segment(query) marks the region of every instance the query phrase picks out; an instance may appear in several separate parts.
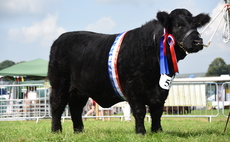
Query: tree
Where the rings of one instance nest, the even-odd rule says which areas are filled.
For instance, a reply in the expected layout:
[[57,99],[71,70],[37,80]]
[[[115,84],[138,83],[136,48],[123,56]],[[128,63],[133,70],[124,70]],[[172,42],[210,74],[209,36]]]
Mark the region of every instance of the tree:
[[223,74],[229,74],[230,71],[229,70],[228,66],[222,58],[216,58],[209,66],[208,70],[206,74],[206,76],[219,76]]
[[11,66],[15,64],[15,62],[8,60],[6,60],[0,63],[0,70],[4,69]]
[[226,66],[228,66],[228,69],[229,73],[227,74],[230,74],[230,64]]

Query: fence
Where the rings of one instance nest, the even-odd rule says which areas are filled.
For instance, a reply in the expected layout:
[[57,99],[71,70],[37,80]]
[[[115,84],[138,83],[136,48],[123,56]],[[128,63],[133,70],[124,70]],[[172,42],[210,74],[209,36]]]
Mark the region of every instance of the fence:
[[[163,117],[207,117],[210,122],[212,118],[222,114],[227,117],[230,110],[230,82],[226,82],[222,84],[212,82],[208,83],[200,82],[174,82],[170,90],[169,95],[165,103]],[[36,119],[37,121],[41,118],[51,118],[50,114],[49,97],[49,88],[42,84],[28,84],[20,85],[0,85],[0,120],[21,120]],[[122,120],[124,116],[122,113],[121,105],[116,104],[114,109],[117,114],[112,116],[102,116],[105,117],[118,117]],[[63,120],[66,118],[70,118],[70,114],[67,106],[66,110],[62,115]],[[82,118],[98,118],[99,116],[92,115],[94,116],[88,116]],[[147,118],[150,122],[150,116],[146,115]]]
[[221,98],[222,100],[221,102],[223,103],[219,105],[222,107],[222,114],[226,117],[228,117],[228,115],[230,111],[230,82],[226,82],[224,83],[223,83],[221,87],[222,89],[222,94],[223,94]]
[[49,88],[42,84],[27,84],[21,85],[18,84],[14,85],[0,85],[1,90],[0,93],[1,94],[0,101],[0,120],[22,120],[35,119],[44,118],[49,116],[49,102],[48,96],[49,92]]
[[172,84],[169,94],[165,104],[163,117],[207,117],[211,123],[212,118],[217,116],[221,114],[221,110],[222,110],[222,114],[226,117],[227,117],[230,110],[230,94],[229,90],[230,83],[228,82],[223,83],[207,82],[177,82]]
[[220,112],[219,105],[218,105],[220,100],[218,98],[216,94],[217,94],[218,90],[218,84],[213,82],[208,83],[198,82],[176,82],[178,83],[173,83],[173,84],[169,92],[169,95],[165,103],[163,117],[207,117],[211,122],[212,117],[214,117],[218,116]]
[[[111,107],[113,108],[112,112],[112,115],[108,115],[108,113],[102,116],[99,116],[99,106],[100,105],[96,104],[95,112],[92,114],[88,116],[85,116],[86,112],[87,114],[88,108],[87,103],[86,105],[83,109],[82,117],[83,119],[92,118],[100,119],[105,118],[103,119],[108,118],[120,118],[121,121],[123,121],[123,119],[125,116],[123,114],[122,107],[124,107],[124,102],[120,102],[122,103],[118,103]],[[69,119],[71,118],[68,105],[67,105],[64,112],[62,116],[62,121],[63,123],[65,119]],[[105,109],[107,112],[109,109],[108,110]]]

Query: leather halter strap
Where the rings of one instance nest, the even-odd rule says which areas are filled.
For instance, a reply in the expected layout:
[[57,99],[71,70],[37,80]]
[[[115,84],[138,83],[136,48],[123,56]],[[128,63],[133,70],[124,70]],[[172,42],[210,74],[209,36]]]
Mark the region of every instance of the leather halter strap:
[[187,53],[186,49],[184,47],[184,42],[187,37],[192,33],[195,32],[199,34],[197,35],[200,35],[198,31],[196,29],[192,29],[188,31],[183,38],[181,42],[178,43],[178,44],[185,52],[186,53]]

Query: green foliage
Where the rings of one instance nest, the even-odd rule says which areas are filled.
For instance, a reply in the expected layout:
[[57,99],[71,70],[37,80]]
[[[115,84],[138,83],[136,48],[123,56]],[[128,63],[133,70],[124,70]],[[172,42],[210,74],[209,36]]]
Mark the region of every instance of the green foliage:
[[85,128],[85,132],[76,134],[73,133],[72,124],[71,120],[66,120],[63,124],[63,132],[58,134],[51,133],[51,120],[40,120],[36,125],[35,121],[0,121],[0,142],[23,142],[27,141],[40,142],[102,142],[207,142],[228,142],[230,138],[230,127],[228,127],[224,135],[223,132],[226,121],[225,117],[218,118],[213,118],[211,124],[207,118],[162,118],[162,126],[164,131],[160,133],[151,133],[150,131],[151,123],[146,121],[145,120],[145,124],[147,132],[145,136],[135,134],[134,127],[134,120],[130,122],[121,121],[112,119],[112,121],[107,121],[103,122],[98,120],[91,119],[87,119],[87,121],[84,121]]
[[6,60],[0,63],[0,70],[7,68],[15,64],[15,62],[8,60]]
[[206,74],[206,76],[219,76],[223,74],[229,74],[230,72],[230,71],[228,66],[222,58],[216,58],[209,66],[208,70]]
[[228,65],[227,65],[229,72],[230,75],[230,64]]

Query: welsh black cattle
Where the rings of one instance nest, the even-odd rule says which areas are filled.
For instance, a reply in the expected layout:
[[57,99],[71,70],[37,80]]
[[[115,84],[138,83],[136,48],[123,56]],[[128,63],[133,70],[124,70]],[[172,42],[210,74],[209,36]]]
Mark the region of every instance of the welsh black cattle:
[[[209,22],[210,18],[208,15],[203,13],[193,17],[191,13],[185,9],[175,9],[169,14],[166,12],[157,12],[157,20],[150,21],[138,28],[129,31],[124,35],[117,58],[116,70],[118,78],[118,83],[125,98],[131,106],[135,120],[135,125],[136,133],[145,134],[144,120],[146,112],[146,105],[148,105],[150,110],[152,121],[151,131],[155,132],[163,130],[160,124],[164,103],[168,95],[168,90],[159,85],[159,81],[161,77],[160,68],[160,40],[165,31],[174,37],[175,45],[174,47],[177,61],[181,60],[186,56],[186,52],[191,53],[197,52],[203,48],[202,40],[199,36],[197,29]],[[111,49],[118,34],[114,34],[110,35],[84,31],[79,31],[75,32],[68,32],[61,35],[53,44],[51,48],[48,75],[52,88],[50,99],[52,118],[52,132],[61,132],[62,128],[60,120],[65,107],[68,103],[70,109],[74,132],[83,132],[82,110],[88,99],[90,97],[103,107],[109,107],[119,102],[124,100],[119,96],[110,78],[110,72],[108,68],[108,62]],[[164,54],[167,58],[168,66],[170,72],[166,74],[170,77],[175,75],[172,56],[169,52],[171,46],[167,44]],[[166,83],[169,83],[166,78]]]

